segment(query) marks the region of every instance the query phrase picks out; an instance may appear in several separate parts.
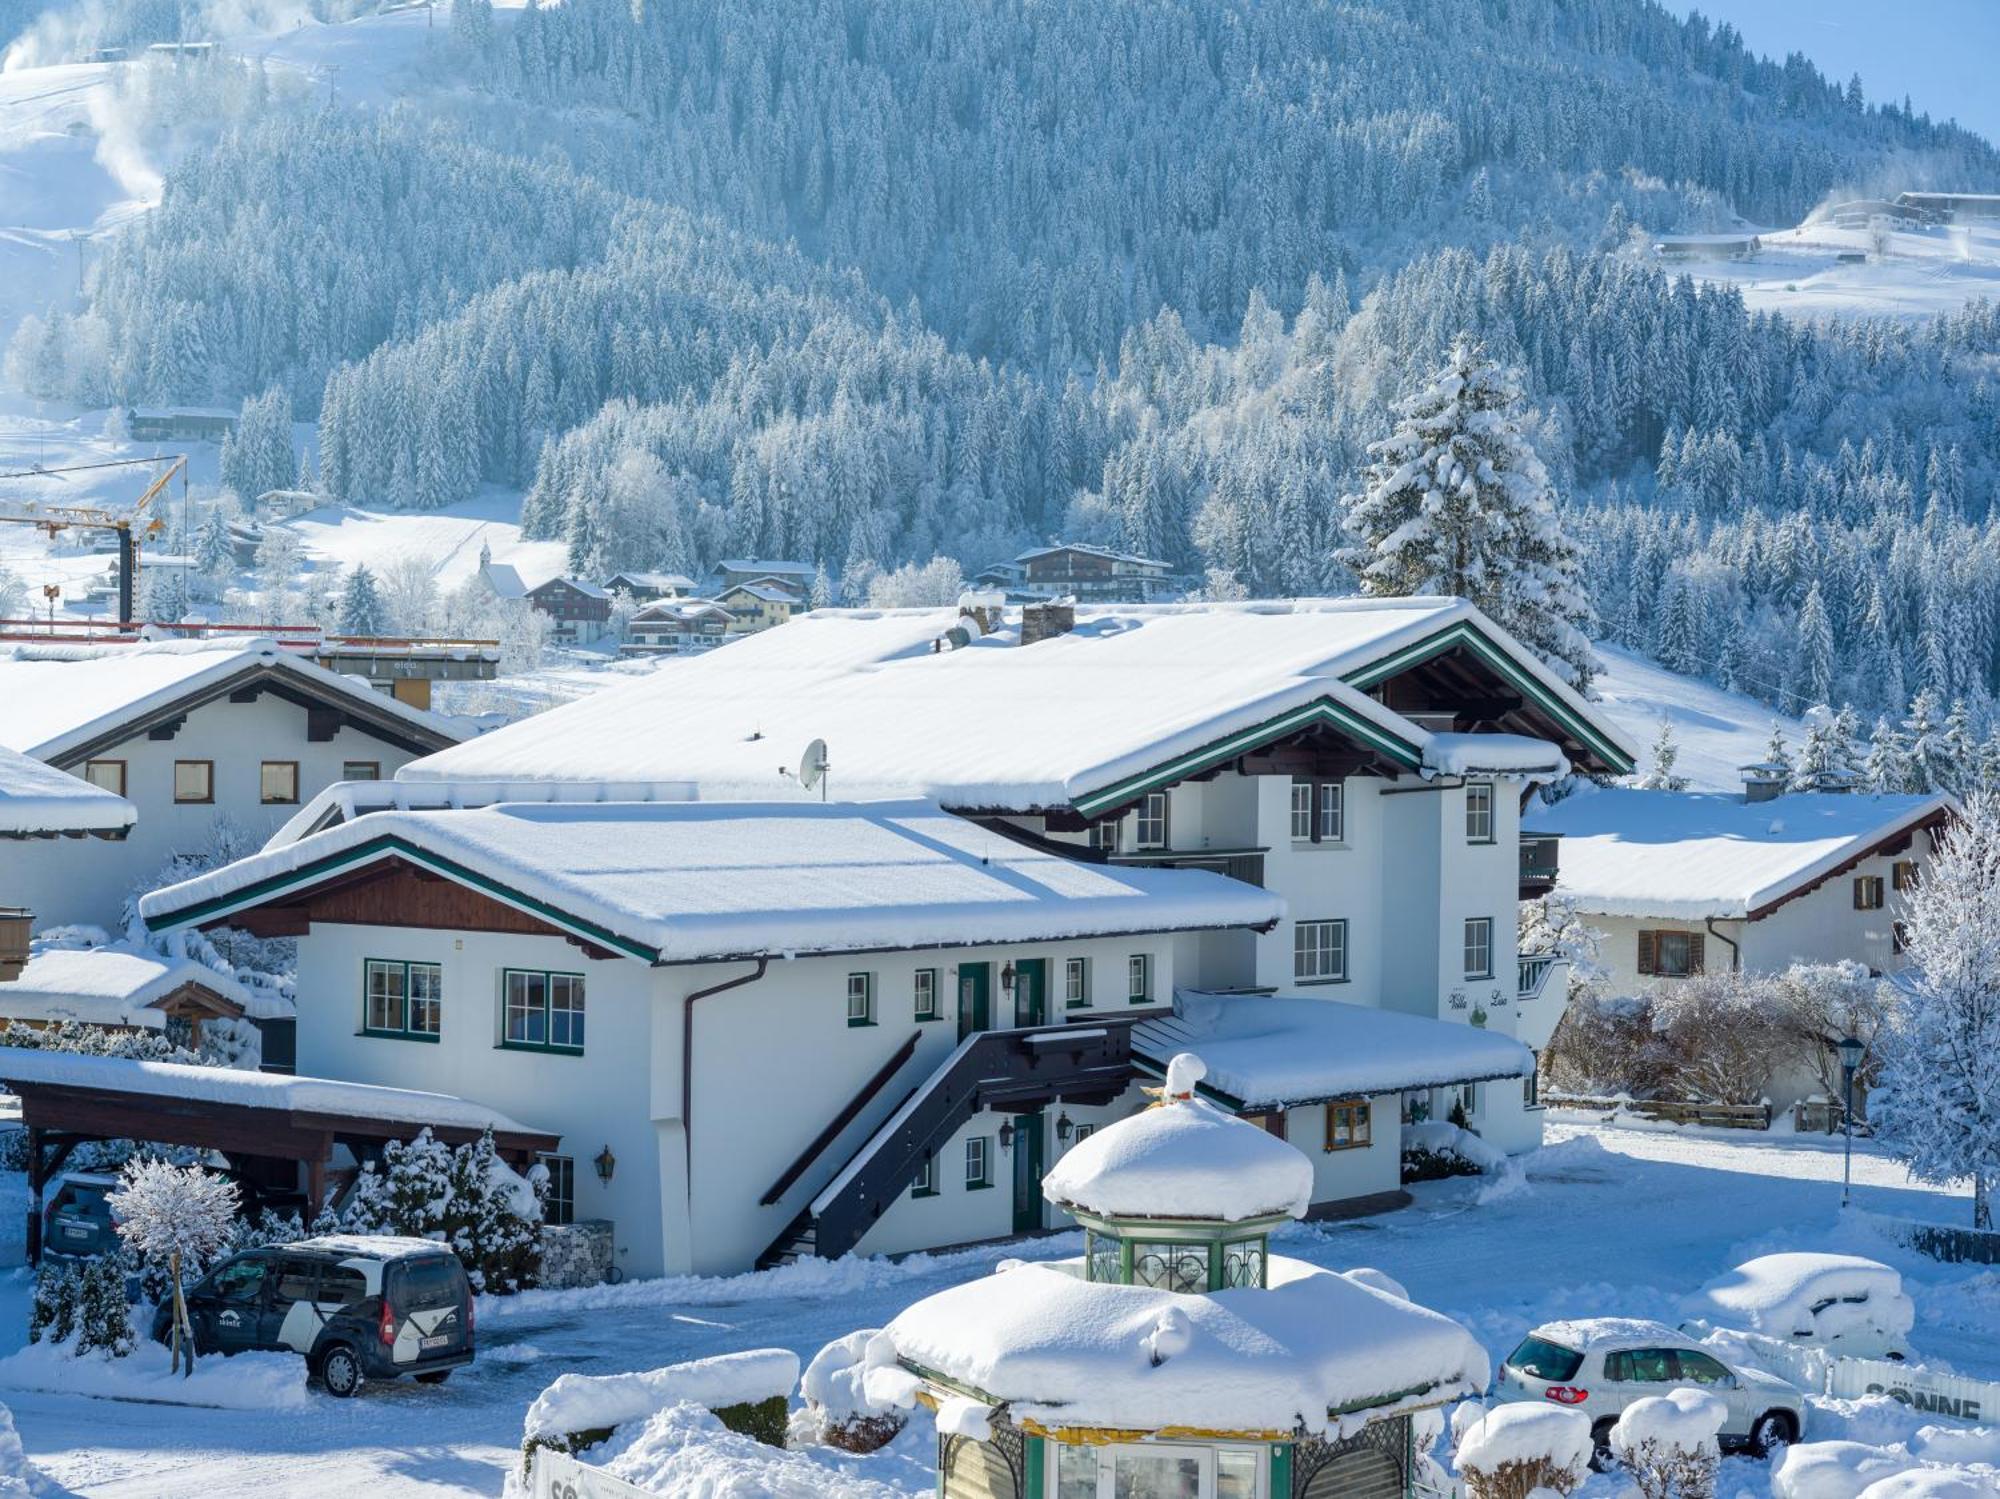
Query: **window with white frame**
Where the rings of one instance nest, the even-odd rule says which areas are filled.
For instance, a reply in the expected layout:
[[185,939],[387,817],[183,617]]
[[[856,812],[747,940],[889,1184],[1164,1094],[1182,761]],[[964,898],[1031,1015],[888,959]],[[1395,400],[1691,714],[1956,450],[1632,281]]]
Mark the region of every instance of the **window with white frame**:
[[[937,1020],[941,1014],[938,1006],[938,971],[934,969],[917,969],[913,978],[913,1010],[915,1019],[921,1021]],[[852,997],[850,984],[850,1002]],[[852,1015],[850,1003],[850,1020]]]
[[1314,784],[1309,781],[1293,781],[1290,790],[1290,837],[1296,841],[1306,841],[1312,838],[1314,827]]
[[1337,843],[1344,840],[1344,785],[1338,782],[1321,782],[1317,788],[1317,839],[1324,843]]
[[1165,849],[1169,843],[1168,794],[1164,791],[1148,792],[1141,800],[1134,814],[1134,844],[1141,849]]
[[442,980],[440,964],[370,959],[364,962],[364,1033],[376,1036],[436,1042],[440,1037]]
[[1465,827],[1467,841],[1471,843],[1492,843],[1495,839],[1493,789],[1490,783],[1476,783],[1465,786]]
[[544,1201],[544,1222],[553,1225],[567,1225],[574,1222],[575,1207],[574,1188],[574,1157],[539,1152],[536,1158],[547,1174],[548,1188]]
[[1089,831],[1089,845],[1092,849],[1107,853],[1114,853],[1120,850],[1123,818],[1114,817],[1092,822]]
[[992,1186],[991,1165],[991,1138],[982,1135],[970,1137],[965,1141],[964,1182],[968,1190]]
[[1523,1106],[1530,1109],[1540,1108],[1539,1095],[1539,1061],[1540,1055],[1538,1051],[1530,1051],[1533,1062],[1530,1072],[1523,1077]]
[[508,969],[502,971],[502,1047],[582,1053],[585,1039],[585,979],[579,974]]
[[1089,975],[1089,960],[1085,957],[1069,957],[1064,961],[1064,995],[1066,1008],[1082,1008],[1090,1005]]
[[846,1016],[849,1027],[874,1025],[873,975],[869,973],[848,973],[846,984]]
[[1463,956],[1463,972],[1466,979],[1490,979],[1493,975],[1492,933],[1493,919],[1486,917],[1468,918],[1464,923]]
[[1331,982],[1347,978],[1347,924],[1345,920],[1325,919],[1296,922],[1294,932],[1294,976],[1298,982]]
[[938,1162],[935,1155],[925,1157],[913,1181],[910,1195],[914,1198],[925,1198],[939,1195],[939,1177]]
[[1151,1002],[1153,988],[1151,954],[1131,954],[1128,960],[1128,1003],[1137,1005]]

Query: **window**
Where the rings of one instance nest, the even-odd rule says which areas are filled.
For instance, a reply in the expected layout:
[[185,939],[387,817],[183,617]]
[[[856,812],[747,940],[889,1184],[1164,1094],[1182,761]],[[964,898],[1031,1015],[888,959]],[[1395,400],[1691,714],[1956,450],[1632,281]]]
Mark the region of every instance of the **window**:
[[1884,903],[1884,880],[1879,876],[1859,876],[1853,880],[1853,905],[1855,910],[1880,910]]
[[939,1195],[938,1170],[937,1158],[933,1155],[925,1158],[913,1182],[910,1196],[913,1198],[927,1198]]
[[938,971],[934,969],[920,969],[915,971],[913,979],[913,1008],[915,1019],[919,1021],[929,1021],[941,1018],[938,1003]]
[[1128,1004],[1144,1004],[1150,1002],[1152,995],[1152,968],[1150,954],[1133,954],[1128,959]]
[[[1216,1447],[1159,1443],[1094,1445],[1047,1442],[1046,1469],[1032,1476],[1045,1479],[1028,1491],[1047,1494],[1050,1499],[1098,1499],[1102,1495],[1125,1499],[1263,1499],[1270,1462],[1263,1448],[1252,1446]],[[1320,1492],[1332,1467],[1314,1482],[1311,1492]],[[1348,1485],[1356,1493],[1362,1486]]]
[[1293,840],[1332,843],[1340,842],[1344,835],[1344,788],[1340,782],[1294,781],[1291,786],[1290,831]]
[[1139,849],[1164,849],[1169,845],[1168,794],[1164,791],[1148,792],[1141,800],[1134,816],[1134,843]]
[[974,1136],[965,1141],[965,1185],[968,1190],[987,1188],[992,1185],[990,1167],[990,1138],[985,1136]]
[[209,760],[177,760],[174,766],[174,802],[179,803],[211,803],[213,799],[213,762]]
[[846,1012],[847,1024],[851,1027],[872,1026],[875,1022],[874,1017],[872,973],[848,973],[846,983]]
[[1708,1354],[1686,1349],[1675,1350],[1679,1380],[1698,1385],[1733,1386],[1734,1378],[1725,1366]]
[[120,796],[125,795],[126,779],[126,762],[122,760],[87,760],[82,778],[94,786]]
[[1347,923],[1343,920],[1297,921],[1294,932],[1294,958],[1295,980],[1306,983],[1343,981],[1347,978],[1346,947]]
[[1197,1294],[1209,1290],[1210,1246],[1204,1242],[1189,1243],[1169,1242],[1134,1242],[1131,1253],[1132,1284],[1188,1294]]
[[1899,892],[1914,890],[1918,882],[1918,872],[1916,863],[1911,860],[1898,860],[1892,864],[1892,887]]
[[1090,1004],[1088,958],[1072,957],[1064,961],[1064,996],[1066,1008],[1083,1008]]
[[364,964],[364,1033],[369,1035],[434,1042],[441,1036],[442,973],[440,964],[369,959]]
[[300,1256],[288,1256],[278,1262],[273,1301],[276,1306],[285,1306],[302,1301],[310,1302],[315,1299],[321,1266],[318,1261]]
[[1122,819],[1110,818],[1092,823],[1089,832],[1089,846],[1093,849],[1108,853],[1118,852],[1121,845]]
[[260,768],[260,801],[264,804],[294,804],[298,801],[299,778],[298,761],[263,761]]
[[1891,923],[1892,952],[1900,956],[1906,951],[1907,929],[1902,921],[1898,920]]
[[1541,1107],[1539,1100],[1539,1052],[1531,1051],[1533,1066],[1523,1079],[1523,1106],[1528,1109],[1536,1109]]
[[1670,1349],[1642,1349],[1622,1352],[1606,1353],[1605,1358],[1606,1378],[1614,1382],[1666,1383],[1674,1380],[1674,1351]]
[[1637,971],[1643,976],[1678,977],[1697,975],[1704,971],[1705,937],[1702,933],[1642,929],[1637,935]]
[[237,1260],[225,1265],[216,1272],[211,1283],[212,1292],[221,1300],[241,1304],[254,1304],[261,1299],[269,1261],[252,1257]]
[[547,1172],[548,1188],[544,1202],[544,1222],[553,1225],[567,1225],[574,1222],[575,1203],[574,1196],[574,1158],[553,1154],[537,1154],[537,1160]]
[[584,1047],[585,983],[582,975],[508,969],[502,972],[502,1047],[581,1053]]
[[1325,1142],[1322,1149],[1327,1152],[1368,1147],[1372,1142],[1371,1106],[1367,1100],[1350,1100],[1326,1104]]
[[375,761],[347,760],[342,763],[341,780],[346,781],[376,781],[380,779],[380,763]]
[[1478,783],[1465,786],[1465,820],[1467,841],[1471,843],[1490,843],[1495,842],[1493,788],[1490,784]]
[[369,1298],[367,1279],[360,1270],[344,1266],[322,1265],[315,1297],[316,1304],[322,1308],[351,1306]]
[[1487,917],[1469,918],[1464,922],[1463,958],[1464,977],[1468,979],[1489,979],[1493,976],[1492,957],[1492,919]]

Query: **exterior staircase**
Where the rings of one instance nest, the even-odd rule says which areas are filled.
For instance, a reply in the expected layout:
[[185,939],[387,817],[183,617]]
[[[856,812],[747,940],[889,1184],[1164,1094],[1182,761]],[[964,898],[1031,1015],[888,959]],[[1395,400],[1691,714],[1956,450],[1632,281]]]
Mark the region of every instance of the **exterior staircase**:
[[[760,1269],[806,1257],[837,1258],[851,1251],[875,1222],[909,1188],[921,1165],[979,1111],[1027,1112],[1058,1101],[1082,1105],[1109,1103],[1132,1081],[1130,1028],[1143,1015],[1097,1023],[978,1032],[965,1038],[937,1069],[906,1094],[884,1122],[834,1173],[758,1259]],[[840,1130],[831,1125],[762,1200],[772,1206],[821,1161]],[[882,1091],[881,1073],[857,1103]]]

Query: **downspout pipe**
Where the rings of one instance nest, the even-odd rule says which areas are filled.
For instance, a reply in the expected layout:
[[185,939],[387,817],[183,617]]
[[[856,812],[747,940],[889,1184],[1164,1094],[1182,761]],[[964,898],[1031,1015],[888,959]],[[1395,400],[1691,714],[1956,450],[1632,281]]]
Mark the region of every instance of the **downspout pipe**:
[[1715,926],[1715,918],[1711,916],[1703,919],[1707,933],[1730,948],[1731,952],[1731,973],[1740,972],[1740,944],[1721,933]]
[[694,1012],[697,1002],[717,994],[754,983],[765,976],[769,960],[767,955],[758,957],[753,971],[687,994],[683,1008],[683,1071],[681,1095],[681,1120],[683,1128],[685,1159],[685,1181],[690,1202],[692,1194],[692,1144],[691,1113],[693,1061]]

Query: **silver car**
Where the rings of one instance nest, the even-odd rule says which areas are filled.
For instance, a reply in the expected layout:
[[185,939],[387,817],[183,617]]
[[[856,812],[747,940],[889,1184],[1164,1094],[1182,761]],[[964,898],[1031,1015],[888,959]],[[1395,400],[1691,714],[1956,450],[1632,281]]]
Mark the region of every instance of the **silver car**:
[[1683,1386],[1698,1388],[1722,1398],[1729,1412],[1719,1437],[1722,1447],[1767,1457],[1775,1448],[1800,1440],[1806,1430],[1806,1397],[1797,1387],[1752,1365],[1727,1363],[1712,1350],[1661,1323],[1634,1319],[1598,1318],[1544,1324],[1528,1334],[1503,1363],[1494,1389],[1497,1399],[1546,1401],[1582,1411],[1591,1417],[1597,1468],[1610,1464],[1610,1432],[1619,1415],[1633,1402]]

